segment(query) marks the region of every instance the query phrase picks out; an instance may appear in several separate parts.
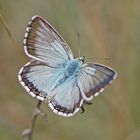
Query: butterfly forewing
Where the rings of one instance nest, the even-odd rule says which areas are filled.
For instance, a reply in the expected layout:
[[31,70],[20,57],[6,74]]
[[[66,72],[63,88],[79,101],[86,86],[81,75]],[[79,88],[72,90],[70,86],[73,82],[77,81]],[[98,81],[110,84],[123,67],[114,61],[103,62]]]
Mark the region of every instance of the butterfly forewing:
[[66,42],[64,40],[57,32],[47,21],[42,18],[38,16],[34,16],[28,26],[26,30],[26,32],[24,42],[24,48],[27,55],[32,58],[39,61],[44,62],[50,66],[54,67],[58,67],[60,63],[61,64],[68,60],[73,58],[73,55],[71,50],[68,46]]
[[78,84],[81,90],[81,93],[84,99],[88,101],[89,100],[90,100],[95,96],[96,96],[101,92],[103,91],[106,86],[112,82],[112,80],[116,78],[116,72],[110,68],[100,64],[88,63],[89,64],[84,64],[80,74],[78,77],[77,82],[78,80]]

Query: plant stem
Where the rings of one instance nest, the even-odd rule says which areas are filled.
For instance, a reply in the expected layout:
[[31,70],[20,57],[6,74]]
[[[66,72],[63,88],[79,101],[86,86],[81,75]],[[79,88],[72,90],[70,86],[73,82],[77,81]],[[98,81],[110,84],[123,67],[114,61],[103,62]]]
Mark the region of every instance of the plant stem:
[[24,138],[24,140],[31,140],[32,138],[33,133],[35,128],[35,124],[38,116],[43,113],[42,112],[40,109],[40,108],[42,101],[39,100],[34,110],[34,112],[30,123],[29,128],[25,129],[22,134],[22,135]]

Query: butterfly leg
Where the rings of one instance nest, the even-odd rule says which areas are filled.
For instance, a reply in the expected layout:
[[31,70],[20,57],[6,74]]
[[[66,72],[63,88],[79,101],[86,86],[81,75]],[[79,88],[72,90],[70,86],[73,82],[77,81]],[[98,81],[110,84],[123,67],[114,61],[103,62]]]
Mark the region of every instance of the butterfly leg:
[[82,104],[81,109],[81,113],[84,113],[85,111],[84,107],[83,106]]
[[83,103],[87,105],[92,105],[92,103],[84,100],[84,102]]
[[[84,100],[84,102],[82,102],[86,105],[92,105],[92,103]],[[84,106],[82,104],[81,109],[81,113],[84,113],[85,111]]]

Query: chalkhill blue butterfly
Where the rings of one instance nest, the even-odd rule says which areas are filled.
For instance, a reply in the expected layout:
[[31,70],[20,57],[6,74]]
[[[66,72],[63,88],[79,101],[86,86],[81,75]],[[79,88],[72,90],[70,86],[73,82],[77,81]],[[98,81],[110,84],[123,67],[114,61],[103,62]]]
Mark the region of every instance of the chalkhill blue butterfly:
[[76,113],[82,108],[83,104],[89,101],[103,91],[105,87],[113,81],[116,77],[116,72],[112,69],[106,66],[100,64],[94,63],[84,63],[84,57],[77,58],[75,59],[71,50],[68,45],[55,29],[45,20],[39,16],[33,16],[26,29],[25,37],[23,42],[24,44],[24,49],[27,56],[31,58],[31,61],[24,65],[20,70],[18,76],[19,81],[29,94],[34,97],[40,100],[47,100],[49,106],[53,111],[55,113],[67,117],[73,116]]

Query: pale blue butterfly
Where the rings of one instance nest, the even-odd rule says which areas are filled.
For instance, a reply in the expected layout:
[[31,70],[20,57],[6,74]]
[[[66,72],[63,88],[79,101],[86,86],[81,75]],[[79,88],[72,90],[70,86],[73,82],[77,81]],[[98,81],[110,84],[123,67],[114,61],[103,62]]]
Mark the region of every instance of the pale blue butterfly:
[[56,114],[68,117],[72,116],[82,108],[83,103],[90,101],[94,97],[104,90],[105,86],[112,82],[116,77],[116,72],[112,69],[103,65],[92,63],[88,63],[84,64],[84,57],[74,59],[72,52],[68,45],[55,29],[45,20],[39,16],[34,16],[26,29],[25,37],[24,42],[24,48],[25,52],[32,60],[20,69],[18,77],[19,81],[29,94],[36,98],[40,100],[47,100],[49,106]]

